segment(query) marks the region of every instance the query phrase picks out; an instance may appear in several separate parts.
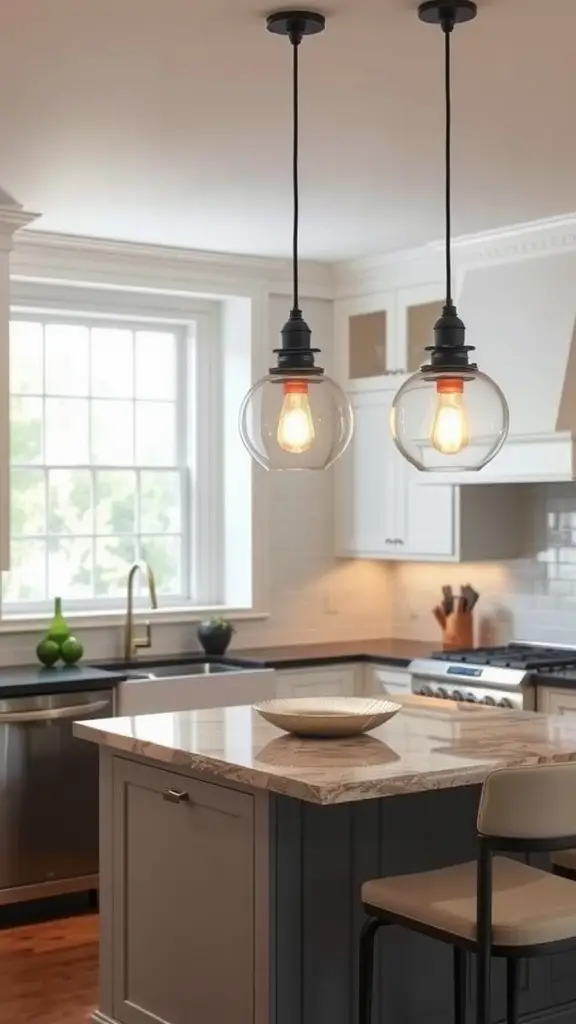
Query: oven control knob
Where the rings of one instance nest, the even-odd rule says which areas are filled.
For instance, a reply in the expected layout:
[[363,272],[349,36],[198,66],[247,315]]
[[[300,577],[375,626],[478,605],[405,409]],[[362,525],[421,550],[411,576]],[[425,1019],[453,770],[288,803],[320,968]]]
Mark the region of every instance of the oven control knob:
[[455,689],[452,693],[452,698],[454,701],[461,702],[464,700],[463,694],[459,691]]
[[433,696],[433,689],[428,685],[424,685],[418,690],[418,694],[424,696]]
[[465,698],[466,702],[471,703],[476,703],[477,701],[477,695],[472,692],[468,692]]
[[506,698],[502,698],[498,703],[498,707],[507,708],[513,708],[513,704],[512,701]]
[[436,691],[436,697],[437,697],[444,700],[449,699],[450,694],[449,693],[445,688],[441,687]]
[[494,698],[490,696],[486,696],[482,699],[482,703],[485,705],[492,706],[496,706],[496,702]]

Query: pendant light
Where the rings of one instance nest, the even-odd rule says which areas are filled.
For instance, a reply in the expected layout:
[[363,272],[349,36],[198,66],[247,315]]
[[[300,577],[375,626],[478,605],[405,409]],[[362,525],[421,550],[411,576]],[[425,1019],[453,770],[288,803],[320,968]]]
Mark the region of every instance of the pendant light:
[[508,434],[509,414],[506,399],[497,384],[469,360],[469,353],[474,347],[465,344],[465,325],[458,316],[452,293],[451,233],[451,34],[456,24],[472,20],[477,16],[477,5],[471,0],[427,0],[419,5],[418,14],[422,22],[441,26],[445,39],[446,152],[446,298],[442,313],[434,327],[434,343],[425,350],[430,353],[429,361],[407,380],[395,396],[391,413],[391,428],[395,443],[402,455],[419,470],[434,472],[480,470],[499,452]]
[[239,427],[242,440],[250,455],[267,470],[324,470],[342,454],[352,437],[353,415],[349,402],[341,388],[315,364],[315,357],[321,350],[311,347],[311,330],[303,318],[299,305],[298,249],[299,233],[299,186],[298,163],[299,125],[299,47],[304,37],[323,32],[326,20],[322,14],[304,11],[289,11],[270,14],[266,23],[269,32],[288,37],[293,49],[293,186],[294,208],[293,237],[293,300],[289,318],[281,331],[281,348],[273,350],[277,358],[276,365],[252,387],[243,400],[239,416]]

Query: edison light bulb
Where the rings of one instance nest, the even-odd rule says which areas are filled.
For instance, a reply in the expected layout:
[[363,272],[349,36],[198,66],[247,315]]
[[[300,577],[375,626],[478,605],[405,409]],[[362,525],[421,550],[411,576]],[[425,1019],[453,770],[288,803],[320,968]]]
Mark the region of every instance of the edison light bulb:
[[303,381],[288,381],[283,384],[284,398],[277,430],[277,440],[279,445],[283,450],[295,454],[300,454],[309,450],[314,442],[315,434],[313,420],[308,398],[308,385]]
[[437,394],[437,406],[430,434],[430,441],[436,450],[445,455],[456,455],[468,446],[470,438],[467,414],[463,400],[464,382],[460,379],[451,379],[437,380],[436,386]]

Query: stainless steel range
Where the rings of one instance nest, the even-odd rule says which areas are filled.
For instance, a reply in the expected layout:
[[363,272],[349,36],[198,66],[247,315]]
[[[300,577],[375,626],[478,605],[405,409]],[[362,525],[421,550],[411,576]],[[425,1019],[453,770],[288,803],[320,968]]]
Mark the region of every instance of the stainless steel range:
[[565,679],[568,673],[574,672],[576,685],[576,648],[517,642],[503,647],[470,649],[436,652],[431,658],[414,660],[409,664],[412,692],[425,696],[515,709],[536,710],[536,685],[544,674],[550,682],[556,672]]

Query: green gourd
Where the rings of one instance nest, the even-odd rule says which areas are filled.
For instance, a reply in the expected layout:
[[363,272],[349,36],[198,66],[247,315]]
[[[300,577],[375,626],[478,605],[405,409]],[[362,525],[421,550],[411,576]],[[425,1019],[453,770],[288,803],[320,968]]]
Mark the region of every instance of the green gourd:
[[70,635],[70,629],[62,613],[62,598],[56,597],[54,603],[54,615],[46,636],[46,638],[56,643],[60,649],[64,642]]
[[59,650],[60,655],[65,664],[70,665],[74,665],[81,659],[84,652],[83,646],[77,638],[73,636],[70,636],[64,641]]
[[59,660],[60,654],[60,648],[54,641],[44,638],[38,645],[36,649],[36,653],[39,661],[46,667],[52,667]]

